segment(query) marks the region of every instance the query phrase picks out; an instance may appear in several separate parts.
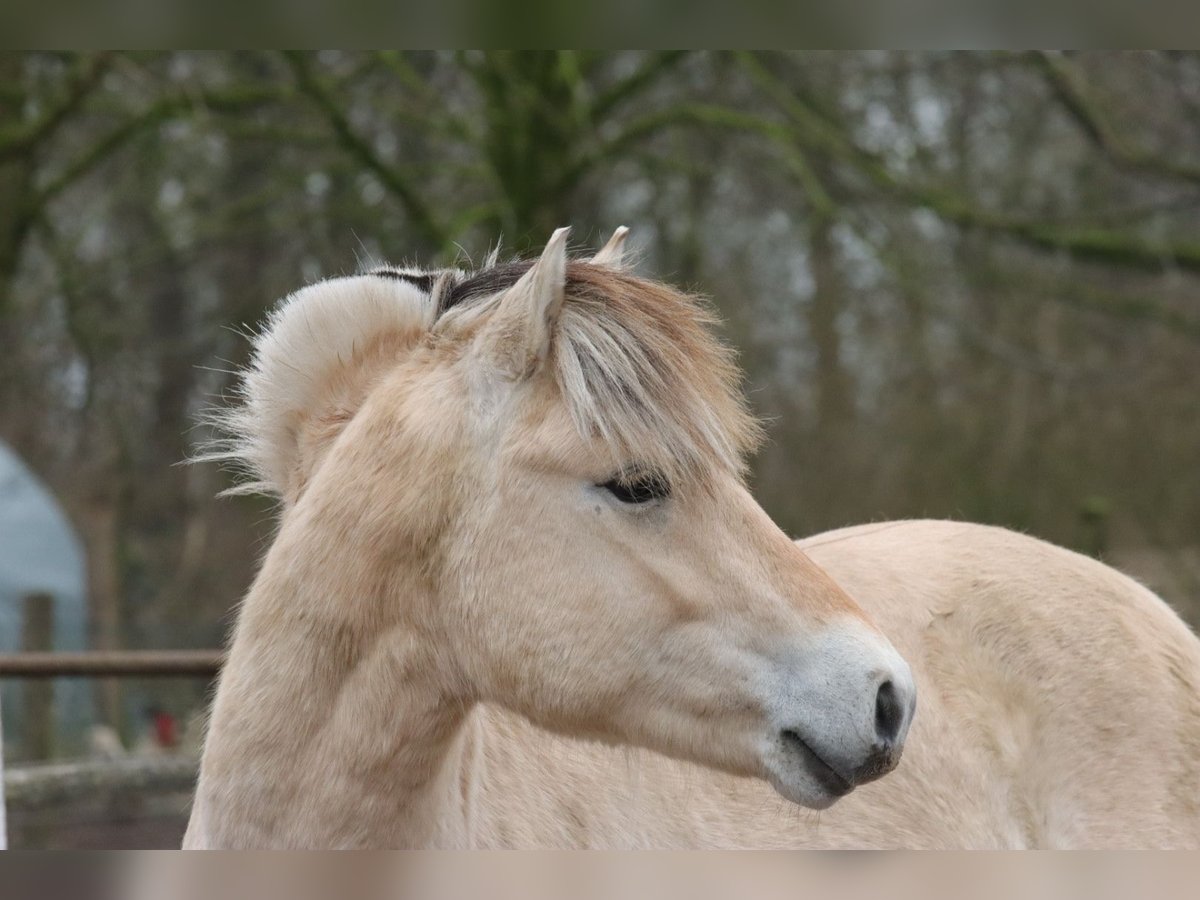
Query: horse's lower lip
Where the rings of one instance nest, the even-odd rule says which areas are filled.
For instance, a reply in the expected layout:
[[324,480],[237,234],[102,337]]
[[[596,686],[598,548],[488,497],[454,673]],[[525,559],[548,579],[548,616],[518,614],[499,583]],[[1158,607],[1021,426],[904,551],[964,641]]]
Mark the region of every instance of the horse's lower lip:
[[835,797],[841,797],[853,790],[853,785],[839,774],[818,754],[811,747],[799,734],[788,728],[780,733],[786,746],[800,757],[806,770],[826,792]]

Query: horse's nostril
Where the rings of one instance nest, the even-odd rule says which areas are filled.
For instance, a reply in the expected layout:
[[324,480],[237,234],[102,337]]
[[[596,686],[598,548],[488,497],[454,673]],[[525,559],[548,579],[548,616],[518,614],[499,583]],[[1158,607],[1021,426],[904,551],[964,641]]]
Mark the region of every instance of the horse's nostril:
[[890,680],[884,682],[878,689],[875,708],[875,724],[877,738],[887,744],[892,744],[897,740],[904,721],[904,708],[893,684]]

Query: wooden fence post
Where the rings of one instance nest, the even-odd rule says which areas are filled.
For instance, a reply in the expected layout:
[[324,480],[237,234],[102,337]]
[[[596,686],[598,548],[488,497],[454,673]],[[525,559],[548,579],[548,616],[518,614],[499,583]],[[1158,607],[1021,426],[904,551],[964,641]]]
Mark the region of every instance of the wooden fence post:
[[[24,714],[24,744],[25,758],[36,760],[47,760],[53,755],[54,743],[54,715],[53,706],[54,682],[49,679],[27,681],[24,688],[25,709]],[[54,596],[44,592],[27,594],[24,599],[22,650],[26,652],[44,652],[52,649],[54,622]]]

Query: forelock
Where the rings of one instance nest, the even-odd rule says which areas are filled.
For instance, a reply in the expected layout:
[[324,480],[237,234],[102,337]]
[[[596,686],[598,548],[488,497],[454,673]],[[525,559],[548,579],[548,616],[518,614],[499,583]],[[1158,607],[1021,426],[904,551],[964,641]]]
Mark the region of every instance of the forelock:
[[[601,439],[616,465],[651,464],[671,475],[693,475],[715,465],[741,474],[745,456],[762,438],[758,423],[746,408],[734,355],[715,335],[716,320],[706,303],[697,297],[610,267],[572,260],[567,267],[564,304],[551,347],[551,367],[570,416],[581,436]],[[434,298],[440,320],[469,320],[488,313],[501,293],[514,285],[534,263],[519,260],[447,280]]]

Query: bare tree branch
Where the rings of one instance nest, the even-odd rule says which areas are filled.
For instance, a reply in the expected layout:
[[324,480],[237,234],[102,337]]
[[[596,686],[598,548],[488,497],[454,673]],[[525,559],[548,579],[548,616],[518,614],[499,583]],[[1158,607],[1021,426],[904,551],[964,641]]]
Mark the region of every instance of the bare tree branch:
[[1200,184],[1200,166],[1161,158],[1133,146],[1087,93],[1079,74],[1067,59],[1059,54],[1040,51],[1031,53],[1029,57],[1043,73],[1051,89],[1066,111],[1090,140],[1105,153],[1110,160],[1120,167],[1162,177],[1177,179]]
[[689,51],[666,51],[654,55],[635,73],[598,95],[592,106],[592,115],[597,122],[603,120],[619,105],[643,92],[687,58]]
[[205,111],[226,114],[266,105],[285,99],[286,95],[279,87],[239,87],[219,91],[179,94],[162,98],[140,113],[128,119],[111,130],[64,167],[60,173],[40,189],[29,210],[29,215],[34,216],[47,203],[127,144],[131,140],[148,129],[185,114]]
[[430,208],[414,187],[394,168],[381,159],[368,142],[356,132],[342,110],[336,98],[329,92],[309,66],[302,53],[295,51],[285,51],[284,55],[296,76],[298,87],[324,115],[339,142],[348,153],[379,178],[384,187],[398,199],[410,217],[417,231],[430,242],[443,248],[450,242],[450,236],[442,224],[437,221]]
[[559,190],[566,192],[598,165],[606,161],[616,159],[638,144],[671,128],[680,127],[700,127],[760,134],[772,139],[777,150],[782,152],[784,163],[798,180],[817,210],[833,211],[834,205],[825,188],[806,159],[787,126],[756,115],[717,105],[693,103],[675,106],[639,117],[626,124],[620,131],[606,140],[592,146],[569,167],[560,181]]
[[[742,57],[757,81],[765,87],[788,115],[791,127],[785,140],[797,141],[852,167],[867,178],[886,195],[905,204],[928,208],[944,220],[965,228],[975,228],[1010,237],[1040,249],[1065,253],[1077,259],[1153,271],[1172,265],[1190,272],[1200,272],[1200,244],[1185,243],[1151,242],[1126,232],[1113,229],[1061,229],[1038,222],[989,212],[965,197],[944,189],[911,184],[897,178],[879,156],[860,147],[845,130],[806,104],[765,69],[754,56],[747,54]],[[762,133],[779,140],[779,132],[773,129]]]
[[49,138],[84,101],[99,83],[102,77],[112,63],[113,54],[105,52],[86,57],[80,62],[71,76],[64,95],[35,121],[24,128],[0,136],[0,162],[28,152]]

